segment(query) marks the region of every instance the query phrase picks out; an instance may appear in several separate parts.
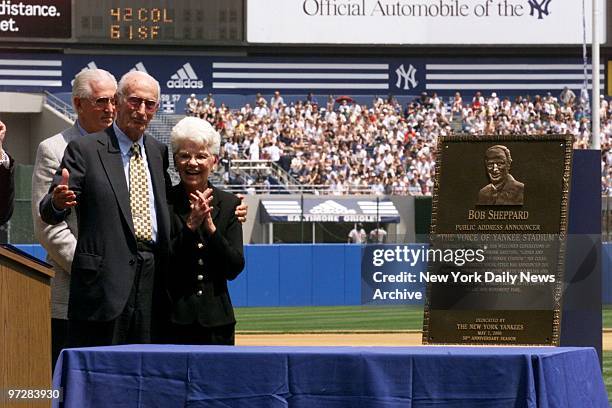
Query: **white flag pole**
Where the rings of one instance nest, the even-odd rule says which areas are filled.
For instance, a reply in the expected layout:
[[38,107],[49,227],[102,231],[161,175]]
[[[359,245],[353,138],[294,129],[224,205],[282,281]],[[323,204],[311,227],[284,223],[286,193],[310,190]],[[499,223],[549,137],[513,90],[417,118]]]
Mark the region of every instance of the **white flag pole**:
[[600,58],[599,35],[599,10],[598,6],[599,0],[593,0],[592,33],[592,84],[593,88],[592,97],[592,110],[591,114],[592,120],[592,127],[591,148],[593,149],[600,150],[601,146],[600,135]]

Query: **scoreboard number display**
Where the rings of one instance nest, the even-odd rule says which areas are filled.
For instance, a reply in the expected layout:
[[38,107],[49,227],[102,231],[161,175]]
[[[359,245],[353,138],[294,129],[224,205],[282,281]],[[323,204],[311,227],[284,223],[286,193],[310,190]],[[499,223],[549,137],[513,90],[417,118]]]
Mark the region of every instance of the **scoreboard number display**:
[[140,40],[144,41],[151,40],[156,40],[160,38],[161,28],[170,25],[174,24],[173,10],[166,8],[146,8],[142,7],[134,8],[129,7],[125,8],[119,7],[109,9],[109,13],[112,23],[109,30],[109,38],[112,40]]

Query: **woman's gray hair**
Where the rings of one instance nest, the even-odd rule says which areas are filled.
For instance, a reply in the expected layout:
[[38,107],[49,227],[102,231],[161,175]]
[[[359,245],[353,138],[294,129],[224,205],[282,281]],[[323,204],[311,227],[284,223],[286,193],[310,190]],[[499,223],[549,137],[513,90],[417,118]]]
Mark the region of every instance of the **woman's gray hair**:
[[76,112],[76,108],[74,105],[74,97],[83,98],[91,98],[92,92],[91,83],[99,81],[109,81],[113,83],[116,89],[117,87],[117,82],[114,76],[108,71],[101,69],[84,69],[76,75],[72,84],[72,89],[73,107]]
[[215,155],[219,155],[221,138],[219,134],[208,121],[195,117],[185,117],[174,126],[171,132],[170,140],[173,154],[177,154],[180,144],[184,141],[189,140],[198,143],[203,143],[208,149],[211,154]]

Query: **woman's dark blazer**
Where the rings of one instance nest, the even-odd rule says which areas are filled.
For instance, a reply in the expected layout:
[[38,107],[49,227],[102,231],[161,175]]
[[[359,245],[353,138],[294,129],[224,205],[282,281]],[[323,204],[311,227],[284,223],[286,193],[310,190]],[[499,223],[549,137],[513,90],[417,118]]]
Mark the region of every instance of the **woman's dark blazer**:
[[188,196],[182,184],[172,187],[169,197],[171,224],[171,238],[169,270],[167,278],[169,292],[172,300],[171,322],[179,324],[189,324],[197,322],[203,327],[214,327],[236,323],[226,281],[235,279],[244,268],[242,228],[235,215],[235,210],[241,201],[234,195],[220,190],[209,184],[213,190],[212,217],[217,231],[209,237],[201,225],[195,233],[186,227],[186,221],[190,211]]

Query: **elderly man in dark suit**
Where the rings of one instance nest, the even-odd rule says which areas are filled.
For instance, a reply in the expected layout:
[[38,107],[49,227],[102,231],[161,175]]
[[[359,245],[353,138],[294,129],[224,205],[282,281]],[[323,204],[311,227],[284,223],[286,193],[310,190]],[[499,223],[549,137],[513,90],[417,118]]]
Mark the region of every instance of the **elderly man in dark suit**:
[[79,231],[72,267],[68,312],[69,324],[68,333],[70,346],[87,346],[150,342],[153,310],[155,276],[166,268],[170,222],[166,201],[166,192],[170,185],[167,147],[143,133],[159,107],[160,90],[158,82],[146,73],[134,71],[123,76],[118,85],[116,122],[104,131],[68,143],[61,165],[49,192],[40,203],[41,219],[50,225],[64,221],[72,207],[76,207]]
[[6,134],[6,126],[0,121],[0,225],[6,223],[10,218],[14,209],[14,197],[15,193],[14,176],[14,161],[3,148],[3,144]]

